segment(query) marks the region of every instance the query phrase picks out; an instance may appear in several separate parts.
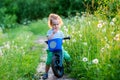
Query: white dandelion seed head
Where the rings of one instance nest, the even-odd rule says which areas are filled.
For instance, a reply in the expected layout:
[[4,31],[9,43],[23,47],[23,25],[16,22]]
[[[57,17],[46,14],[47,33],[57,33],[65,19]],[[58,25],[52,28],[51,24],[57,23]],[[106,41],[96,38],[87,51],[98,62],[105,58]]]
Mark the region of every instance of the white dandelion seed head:
[[82,60],[83,62],[87,62],[88,60],[85,56]]
[[93,59],[92,62],[94,64],[98,64],[99,60],[98,62],[98,59]]
[[114,40],[119,41],[120,39],[120,34],[116,34],[116,37],[115,35]]
[[113,18],[112,21],[115,22],[118,20],[115,18]]
[[100,23],[96,26],[99,28],[102,28],[103,24],[102,26],[102,23]]

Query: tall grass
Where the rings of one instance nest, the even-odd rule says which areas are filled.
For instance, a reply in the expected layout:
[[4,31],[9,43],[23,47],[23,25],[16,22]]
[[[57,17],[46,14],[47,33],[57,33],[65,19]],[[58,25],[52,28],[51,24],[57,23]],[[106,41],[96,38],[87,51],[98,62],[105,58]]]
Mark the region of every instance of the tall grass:
[[[29,80],[33,79],[35,72],[36,74],[36,69],[40,61],[40,58],[39,60],[41,53],[42,55],[42,49],[41,51],[42,46],[40,45],[35,43],[35,41],[37,38],[35,34],[28,29],[31,27],[27,26],[20,26],[20,27],[13,29],[12,29],[7,32],[3,34],[1,31],[0,35],[3,35],[1,36],[0,36],[1,40],[0,41],[0,80]],[[35,26],[34,24],[33,26]]]
[[75,17],[70,19],[66,19],[65,21],[65,25],[63,28],[64,31],[66,35],[70,35],[71,36],[71,40],[69,41],[64,45],[66,49],[70,53],[72,60],[71,73],[70,73],[72,77],[74,77],[78,80],[116,80],[120,79],[120,75],[119,77],[120,71],[120,49],[120,26],[119,22],[120,18],[117,16],[109,21],[104,17],[101,17],[101,18],[97,16],[98,17],[91,15],[86,15],[86,13],[84,17],[84,15],[80,17],[78,16]]

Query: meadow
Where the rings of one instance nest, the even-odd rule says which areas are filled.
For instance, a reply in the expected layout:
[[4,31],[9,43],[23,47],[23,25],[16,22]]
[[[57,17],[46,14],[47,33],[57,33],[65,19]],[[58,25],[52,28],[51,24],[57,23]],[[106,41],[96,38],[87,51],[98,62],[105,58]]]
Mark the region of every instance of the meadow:
[[118,15],[110,20],[103,16],[98,16],[97,14],[97,18],[95,15],[84,14],[84,15],[80,17],[78,16],[65,20],[65,25],[63,28],[64,31],[67,37],[69,35],[71,36],[71,40],[66,42],[65,47],[68,51],[70,54],[72,58],[72,62],[71,71],[70,75],[78,80],[119,80],[120,78],[120,56],[120,19],[119,15]]
[[8,30],[6,33],[3,33],[2,29],[0,27],[0,80],[30,80],[34,79],[34,74],[36,74],[36,69],[38,65],[40,62],[40,57],[42,53],[43,53],[41,49],[43,46],[37,43],[36,42],[39,36],[43,36],[44,35],[42,27],[45,28],[47,24],[40,20],[36,22],[32,22],[31,24],[27,25],[18,25],[18,27],[13,29]]
[[[72,60],[71,63],[71,72],[66,74],[69,74],[71,78],[72,77],[78,80],[119,80],[120,78],[119,73],[120,75],[120,25],[120,19],[119,15],[118,15],[110,20],[103,16],[84,14],[80,17],[79,14],[74,17],[64,18],[63,17],[64,25],[63,27],[62,25],[62,29],[65,34],[65,36],[71,36],[71,40],[69,41],[65,41],[64,48],[68,51],[70,55]],[[29,80],[33,79],[34,80],[34,74],[36,73],[36,69],[40,61],[40,57],[43,53],[41,49],[43,45],[36,44],[35,41],[39,36],[45,36],[48,29],[47,24],[47,18],[40,20],[29,23],[31,24],[25,25],[21,25],[15,29],[11,29],[9,30],[5,33],[2,32],[2,29],[0,29],[0,80]]]

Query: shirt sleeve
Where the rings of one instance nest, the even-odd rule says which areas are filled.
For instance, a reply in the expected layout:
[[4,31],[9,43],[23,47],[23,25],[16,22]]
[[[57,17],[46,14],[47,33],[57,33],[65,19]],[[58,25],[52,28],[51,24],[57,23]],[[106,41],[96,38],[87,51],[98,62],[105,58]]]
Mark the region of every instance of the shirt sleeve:
[[52,31],[50,30],[48,30],[47,35],[47,37],[51,35]]

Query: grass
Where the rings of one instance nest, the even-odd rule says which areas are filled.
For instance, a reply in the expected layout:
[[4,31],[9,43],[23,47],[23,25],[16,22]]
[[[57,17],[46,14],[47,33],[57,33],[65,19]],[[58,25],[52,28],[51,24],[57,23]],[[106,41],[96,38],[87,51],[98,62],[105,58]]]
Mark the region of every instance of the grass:
[[[120,71],[120,63],[119,65],[120,59],[120,29],[119,25],[120,18],[117,14],[115,18],[108,20],[104,17],[92,15],[88,15],[84,14],[87,16],[78,16],[72,17],[68,19],[64,19],[64,25],[62,29],[66,36],[70,35],[71,36],[71,40],[69,41],[65,41],[64,47],[69,53],[72,59],[71,71],[70,75],[78,80],[116,80],[120,79],[120,75],[119,77]],[[14,29],[9,30],[8,32],[3,34],[4,33],[0,32],[0,54],[2,51],[2,56],[0,56],[0,80],[14,80],[18,79],[21,80],[29,80],[33,79],[33,75],[35,74],[36,70],[36,68],[40,60],[39,59],[39,55],[40,57],[42,53],[41,50],[42,46],[33,42],[39,37],[37,36],[45,36],[48,29],[47,25],[47,21],[48,20],[44,19],[43,20],[39,20],[28,25],[23,25]]]
[[[73,18],[69,19],[66,19],[65,25],[63,28],[64,31],[66,35],[70,35],[71,36],[71,40],[67,42],[64,45],[66,49],[70,54],[73,60],[72,61],[72,66],[70,75],[75,78],[76,78],[79,80],[111,80],[109,79],[115,80],[120,79],[119,75],[116,74],[120,74],[120,70],[118,70],[120,67],[119,63],[120,61],[120,29],[118,21],[119,23],[120,18],[118,17],[113,18],[110,22],[105,18],[100,18],[93,15],[87,15],[86,17],[84,16],[80,16],[82,17],[77,16]],[[117,20],[114,20],[115,19]]]
[[[36,23],[33,23],[29,25],[22,25],[14,29],[9,30],[7,33],[2,33],[1,31],[2,38],[1,36],[2,41],[0,43],[0,54],[3,54],[1,55],[0,56],[0,80],[28,80],[35,79],[33,78],[35,73],[36,73],[36,69],[40,61],[40,59],[39,59],[42,53],[41,49],[42,47],[42,45],[36,44],[35,41],[38,37],[39,35],[37,34],[40,34],[45,35],[41,33],[44,33],[42,32],[39,33],[40,29],[39,31],[37,28],[38,32],[31,31],[32,27],[36,26]],[[39,23],[40,22],[40,24],[43,23],[39,21],[38,21],[38,25]]]

